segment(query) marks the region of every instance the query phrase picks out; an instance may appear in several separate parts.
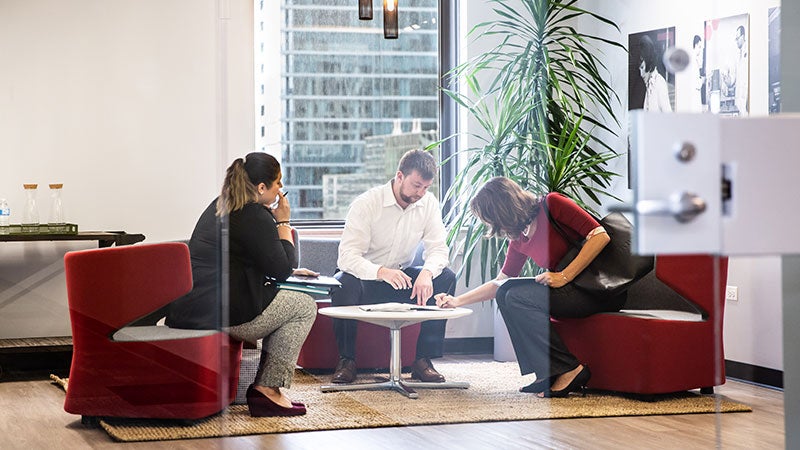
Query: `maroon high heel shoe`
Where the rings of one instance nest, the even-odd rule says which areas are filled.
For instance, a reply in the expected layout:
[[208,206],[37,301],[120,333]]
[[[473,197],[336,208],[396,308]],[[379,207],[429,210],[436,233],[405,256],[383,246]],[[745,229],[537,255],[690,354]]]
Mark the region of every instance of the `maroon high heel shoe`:
[[289,408],[277,404],[264,394],[257,390],[252,383],[246,393],[246,397],[249,410],[252,417],[267,417],[304,415],[307,411],[304,405],[298,402],[292,402],[293,407]]

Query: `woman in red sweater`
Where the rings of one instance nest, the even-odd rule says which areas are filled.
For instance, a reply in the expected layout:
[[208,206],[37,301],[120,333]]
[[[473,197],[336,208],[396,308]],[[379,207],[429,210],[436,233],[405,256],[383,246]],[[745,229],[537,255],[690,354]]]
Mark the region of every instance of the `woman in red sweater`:
[[[583,365],[569,351],[550,323],[550,317],[585,317],[599,312],[618,311],[625,302],[625,294],[609,298],[600,298],[579,289],[570,283],[602,250],[609,243],[609,236],[596,220],[572,200],[558,193],[552,193],[540,198],[524,190],[511,179],[496,176],[482,187],[471,202],[471,209],[478,218],[487,225],[491,234],[509,239],[508,251],[501,271],[497,278],[461,295],[453,296],[442,294],[436,295],[437,305],[444,307],[455,307],[496,298],[510,335],[522,375],[536,373],[536,382],[519,389],[546,397],[565,397],[571,392],[582,391],[591,376],[589,368]],[[561,271],[552,271],[570,248],[570,244],[551,224],[543,205],[547,208],[552,218],[573,239],[586,241],[577,256]],[[534,278],[509,280],[518,277],[528,257],[545,270]]]

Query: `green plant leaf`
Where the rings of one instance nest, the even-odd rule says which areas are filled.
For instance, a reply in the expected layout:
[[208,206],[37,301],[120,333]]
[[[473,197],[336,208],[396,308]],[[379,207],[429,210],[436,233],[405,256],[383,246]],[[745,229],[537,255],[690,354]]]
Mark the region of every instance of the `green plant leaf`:
[[[613,21],[578,6],[578,0],[490,0],[494,17],[474,26],[468,34],[474,41],[492,41],[490,49],[451,70],[443,79],[450,85],[442,91],[465,110],[480,128],[470,135],[480,144],[458,151],[454,157],[463,163],[444,198],[453,206],[445,215],[452,259],[461,254],[461,265],[457,273],[468,285],[475,257],[482,282],[489,276],[495,276],[505,256],[507,242],[499,237],[484,238],[487,228],[469,211],[469,203],[481,186],[492,177],[505,175],[538,196],[552,191],[563,192],[589,211],[606,197],[617,199],[607,191],[617,174],[607,169],[607,163],[620,155],[602,137],[603,133],[618,136],[619,120],[614,116],[615,106],[620,100],[605,77],[609,70],[601,59],[605,51],[626,51],[621,44],[597,34],[583,33],[575,25],[593,21],[601,27],[609,27],[619,33],[619,28]],[[525,273],[534,273],[539,269],[533,264],[526,264]],[[459,92],[458,86],[464,86],[467,92]]]

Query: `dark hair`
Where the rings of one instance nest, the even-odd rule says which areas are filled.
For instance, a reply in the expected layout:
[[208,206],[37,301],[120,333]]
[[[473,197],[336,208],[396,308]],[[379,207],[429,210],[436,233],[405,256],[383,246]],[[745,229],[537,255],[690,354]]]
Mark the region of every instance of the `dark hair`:
[[513,238],[519,236],[538,214],[540,209],[540,199],[533,194],[524,190],[515,182],[505,177],[495,177],[488,181],[477,193],[470,203],[471,210],[480,220],[489,226],[489,235],[501,236],[503,232]]
[[274,157],[266,153],[258,152],[249,153],[245,158],[237,158],[227,170],[223,184],[221,194],[217,202],[217,216],[223,216],[242,208],[248,203],[257,201],[258,195],[257,185],[263,183],[270,188],[280,175],[280,165]]
[[658,57],[655,44],[648,35],[643,35],[639,41],[640,56],[645,64],[645,72],[651,72],[656,68]]
[[696,47],[698,43],[699,43],[703,40],[702,39],[699,35],[695,35],[693,39],[693,47]]
[[434,178],[437,168],[435,159],[431,153],[418,149],[412,149],[403,154],[398,165],[398,171],[402,173],[406,176],[410,175],[413,171],[417,171],[424,180],[430,180]]
[[736,32],[736,36],[737,38],[740,34],[744,39],[745,35],[745,29],[743,25],[741,25],[737,27]]

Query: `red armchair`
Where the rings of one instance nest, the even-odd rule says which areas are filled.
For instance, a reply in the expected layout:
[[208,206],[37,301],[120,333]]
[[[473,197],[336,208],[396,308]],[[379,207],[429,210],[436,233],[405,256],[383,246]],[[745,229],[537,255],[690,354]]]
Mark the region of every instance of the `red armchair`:
[[159,243],[77,251],[66,254],[64,259],[68,299],[73,339],[73,356],[65,405],[65,411],[88,418],[112,416],[116,417],[198,419],[221,412],[235,398],[242,344],[217,330],[178,330],[163,326],[126,326],[190,291],[192,285],[189,251],[184,243]]
[[631,304],[642,304],[637,309],[673,309],[669,301],[693,304],[698,310],[698,314],[683,313],[672,319],[647,318],[647,311],[599,314],[587,318],[554,320],[554,325],[567,346],[580,360],[592,369],[592,376],[588,387],[598,389],[645,395],[668,393],[700,388],[704,393],[713,393],[713,387],[725,383],[725,377],[722,330],[727,274],[727,258],[701,256],[657,256],[655,272],[631,287],[626,308]]

